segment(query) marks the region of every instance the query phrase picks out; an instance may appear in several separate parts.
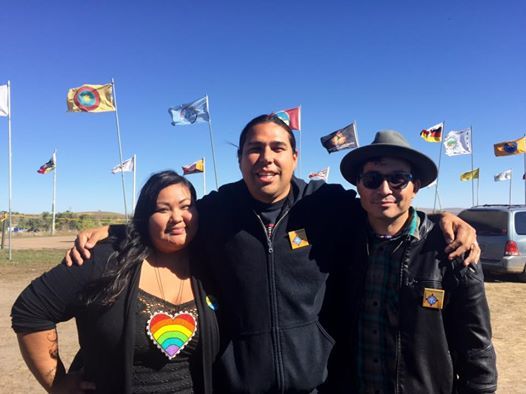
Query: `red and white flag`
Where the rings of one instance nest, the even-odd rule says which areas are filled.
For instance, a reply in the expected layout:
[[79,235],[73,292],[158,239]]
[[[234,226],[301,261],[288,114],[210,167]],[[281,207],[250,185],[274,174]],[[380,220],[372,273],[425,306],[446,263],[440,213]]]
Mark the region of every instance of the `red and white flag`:
[[317,172],[313,172],[308,175],[309,179],[321,180],[328,181],[328,179],[330,167],[328,167],[324,169]]
[[273,115],[277,116],[293,130],[301,131],[301,106],[299,106],[291,109],[281,110],[273,113]]

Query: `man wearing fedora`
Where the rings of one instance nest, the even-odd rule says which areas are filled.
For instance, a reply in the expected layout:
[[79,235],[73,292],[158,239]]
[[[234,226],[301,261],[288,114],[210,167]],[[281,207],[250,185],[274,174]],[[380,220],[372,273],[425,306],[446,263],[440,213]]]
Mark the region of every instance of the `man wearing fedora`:
[[411,148],[403,136],[396,131],[386,130],[377,133],[373,142],[348,153],[341,162],[341,171],[346,180],[357,187],[363,211],[348,237],[349,264],[333,277],[330,284],[332,308],[341,310],[333,322],[332,332],[337,342],[330,364],[329,392],[389,393],[495,393],[497,377],[495,352],[492,344],[489,309],[485,295],[481,265],[465,266],[460,258],[449,262],[444,252],[444,239],[438,226],[434,225],[424,213],[416,211],[411,204],[419,189],[428,185],[437,178],[437,168],[433,161],[425,155]]

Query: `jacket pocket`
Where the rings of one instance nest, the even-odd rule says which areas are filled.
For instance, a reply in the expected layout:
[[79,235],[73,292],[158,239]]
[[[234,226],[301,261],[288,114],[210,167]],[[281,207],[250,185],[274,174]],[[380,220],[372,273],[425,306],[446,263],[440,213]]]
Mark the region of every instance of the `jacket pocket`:
[[328,359],[335,342],[332,338],[317,320],[306,325],[287,329],[281,332],[282,352],[284,376],[284,388],[302,391],[310,391],[314,389],[326,380],[327,376],[327,365]]
[[214,371],[214,392],[223,393],[249,393],[268,392],[277,390],[276,381],[275,364],[273,354],[273,342],[269,332],[253,335],[241,336],[230,340],[227,346],[215,364]]

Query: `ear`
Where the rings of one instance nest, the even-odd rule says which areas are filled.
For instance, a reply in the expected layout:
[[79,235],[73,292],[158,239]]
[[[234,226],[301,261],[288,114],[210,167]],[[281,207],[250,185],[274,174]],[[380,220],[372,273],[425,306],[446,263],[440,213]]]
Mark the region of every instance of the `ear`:
[[416,196],[416,193],[420,190],[421,186],[421,181],[418,179],[413,181],[413,185],[414,189],[413,192]]
[[296,169],[298,161],[298,157],[299,155],[298,150],[296,150],[292,153],[294,164],[294,169]]

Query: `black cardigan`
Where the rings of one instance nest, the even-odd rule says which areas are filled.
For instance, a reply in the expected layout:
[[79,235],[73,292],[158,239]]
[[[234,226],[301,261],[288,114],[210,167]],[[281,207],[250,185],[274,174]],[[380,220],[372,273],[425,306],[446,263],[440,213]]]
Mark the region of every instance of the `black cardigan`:
[[[108,258],[114,250],[111,242],[99,243],[93,251],[92,258],[83,265],[69,268],[62,263],[35,280],[19,295],[12,309],[12,327],[18,333],[35,332],[55,328],[56,323],[76,318],[82,360],[86,380],[95,382],[98,392],[103,393],[130,392],[134,345],[135,311],[140,274],[140,264],[134,271],[130,285],[111,307],[104,309],[97,307],[85,307],[79,301],[79,295],[88,283],[100,277],[107,265]],[[207,305],[206,296],[201,281],[192,273],[191,281],[199,316],[200,341],[197,350],[201,352],[200,365],[191,366],[193,373],[196,392],[212,393],[212,379],[211,368],[218,346],[219,335],[214,311]]]

